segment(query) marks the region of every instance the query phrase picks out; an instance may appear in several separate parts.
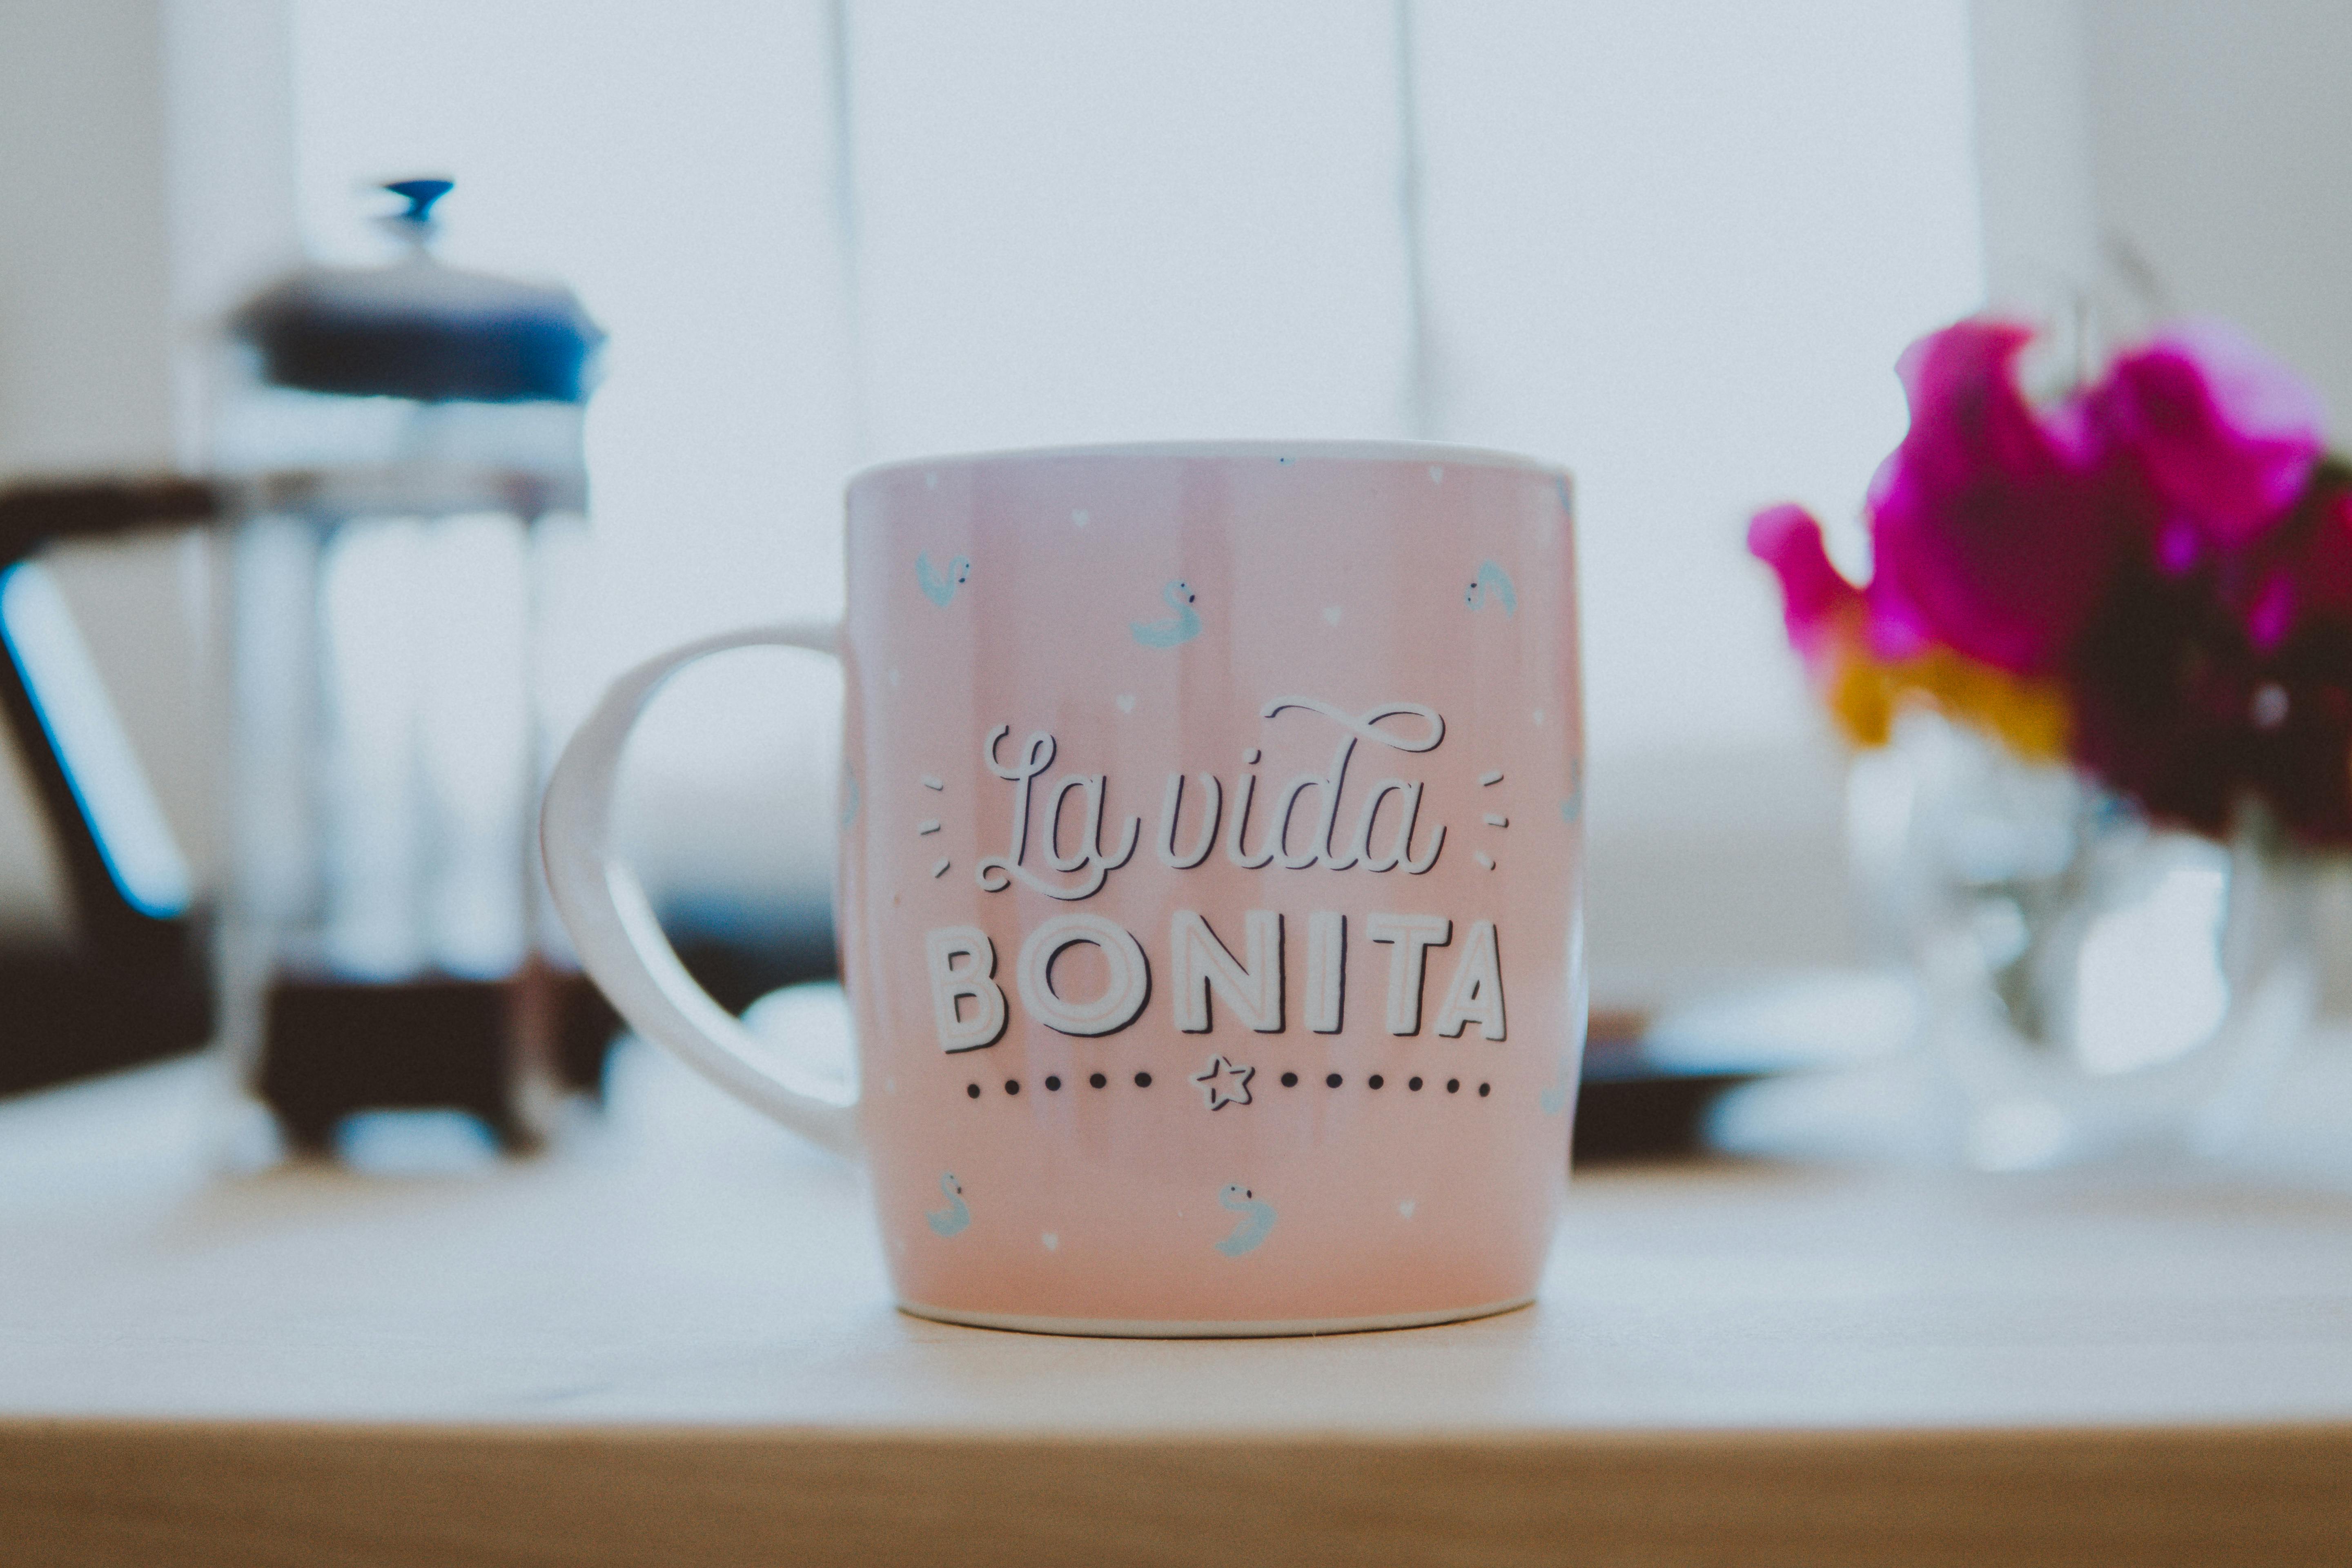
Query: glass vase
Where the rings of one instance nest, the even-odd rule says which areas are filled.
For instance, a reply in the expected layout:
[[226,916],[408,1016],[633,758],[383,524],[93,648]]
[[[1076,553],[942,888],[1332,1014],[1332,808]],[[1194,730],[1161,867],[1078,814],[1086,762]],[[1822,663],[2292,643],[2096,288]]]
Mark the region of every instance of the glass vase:
[[2312,1020],[2318,993],[2313,941],[2315,869],[2254,812],[2245,812],[2226,842],[2154,825],[2129,803],[2064,765],[2027,763],[1991,738],[1926,710],[1905,714],[1889,746],[1857,757],[1848,794],[1852,858],[1870,929],[1909,965],[1918,984],[1922,1041],[1960,1100],[1962,1157],[1980,1169],[2028,1169],[2133,1151],[2218,1153],[2240,1138]]

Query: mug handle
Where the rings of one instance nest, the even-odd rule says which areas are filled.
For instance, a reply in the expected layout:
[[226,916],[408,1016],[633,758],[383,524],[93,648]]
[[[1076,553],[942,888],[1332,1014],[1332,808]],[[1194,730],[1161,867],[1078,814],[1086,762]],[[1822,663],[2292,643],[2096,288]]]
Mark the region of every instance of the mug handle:
[[617,678],[568,743],[549,781],[539,825],[543,861],[552,898],[586,970],[632,1026],[676,1054],[714,1083],[822,1147],[845,1154],[856,1152],[856,1092],[783,1066],[770,1068],[758,1062],[755,1037],[691,979],[662,932],[640,883],[630,870],[610,856],[609,829],[616,772],[628,736],[655,692],[680,668],[713,654],[752,647],[796,647],[839,658],[837,626],[828,623],[802,623],[749,628],[699,639],[649,659]]

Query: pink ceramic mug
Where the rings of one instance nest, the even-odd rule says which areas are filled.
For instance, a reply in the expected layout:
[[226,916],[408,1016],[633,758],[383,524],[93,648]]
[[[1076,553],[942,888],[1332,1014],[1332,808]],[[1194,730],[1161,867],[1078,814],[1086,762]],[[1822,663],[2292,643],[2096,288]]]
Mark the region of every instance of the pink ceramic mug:
[[[1089,1334],[1227,1335],[1331,1331],[1469,1319],[1531,1300],[1559,1213],[1582,1035],[1580,729],[1570,493],[1565,474],[1517,458],[1424,446],[1254,443],[1041,451],[900,463],[860,474],[847,489],[848,615],[841,628],[763,627],[688,646],[624,676],[570,745],[550,785],[541,834],[555,899],[588,969],[633,1024],[731,1090],[824,1144],[864,1150],[897,1299],[909,1313],[969,1324]],[[855,1100],[748,1060],[741,1026],[692,986],[604,840],[614,770],[629,726],[662,679],[708,652],[765,643],[837,651],[846,677],[838,939],[861,1058]]]

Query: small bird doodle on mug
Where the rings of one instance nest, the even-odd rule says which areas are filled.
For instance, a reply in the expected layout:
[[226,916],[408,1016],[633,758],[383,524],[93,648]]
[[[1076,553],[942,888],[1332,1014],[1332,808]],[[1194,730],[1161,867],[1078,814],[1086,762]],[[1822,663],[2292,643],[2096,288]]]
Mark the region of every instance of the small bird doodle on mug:
[[1138,643],[1147,647],[1162,648],[1176,647],[1199,636],[1202,628],[1202,622],[1195,608],[1196,595],[1185,581],[1174,580],[1164,585],[1162,598],[1175,613],[1171,618],[1151,622],[1130,622],[1130,632]]
[[945,1209],[927,1211],[926,1217],[932,1230],[941,1237],[952,1237],[961,1233],[970,1226],[971,1215],[960,1179],[952,1173],[943,1173],[939,1181],[940,1189],[950,1202]]
[[1229,1257],[1240,1257],[1254,1251],[1265,1239],[1276,1223],[1276,1212],[1269,1203],[1255,1199],[1253,1191],[1237,1183],[1223,1187],[1219,1195],[1220,1206],[1244,1217],[1229,1235],[1215,1244],[1217,1249]]
[[1500,605],[1507,616],[1515,616],[1517,605],[1516,592],[1508,574],[1500,564],[1491,560],[1481,561],[1476,575],[1469,584],[1465,595],[1465,603],[1474,613],[1483,608],[1490,599]]
[[944,607],[950,604],[961,586],[969,581],[972,564],[968,557],[959,554],[950,560],[944,576],[935,572],[929,560],[927,552],[918,556],[917,574],[919,584],[925,595],[936,605]]

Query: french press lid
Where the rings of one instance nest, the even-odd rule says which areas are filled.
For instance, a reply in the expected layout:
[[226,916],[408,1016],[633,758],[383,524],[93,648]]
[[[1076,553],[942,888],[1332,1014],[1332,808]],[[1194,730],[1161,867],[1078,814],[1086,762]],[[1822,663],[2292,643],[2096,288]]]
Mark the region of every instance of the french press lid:
[[606,337],[569,289],[448,267],[431,255],[435,205],[454,187],[447,179],[410,179],[380,187],[407,202],[407,209],[382,221],[409,247],[401,259],[379,268],[305,267],[254,297],[231,318],[231,331],[257,351],[264,380],[283,387],[349,396],[392,396],[426,403],[583,402],[593,385],[595,353]]

